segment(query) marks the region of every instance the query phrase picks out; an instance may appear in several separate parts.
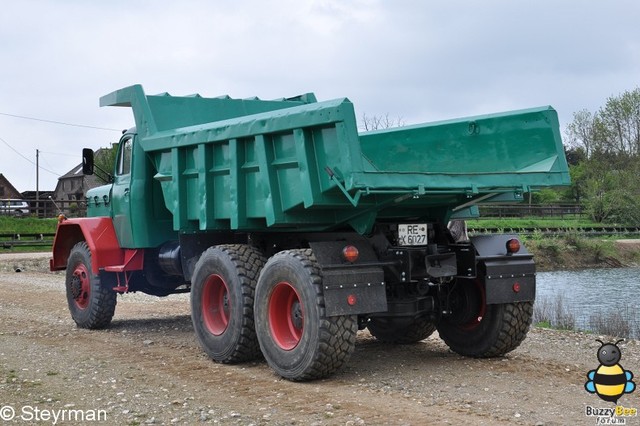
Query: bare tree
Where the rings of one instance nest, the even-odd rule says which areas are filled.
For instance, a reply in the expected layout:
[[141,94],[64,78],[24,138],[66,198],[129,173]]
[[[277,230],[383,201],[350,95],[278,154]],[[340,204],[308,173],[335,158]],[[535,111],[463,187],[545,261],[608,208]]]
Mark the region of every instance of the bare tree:
[[589,110],[584,109],[573,113],[574,121],[567,126],[566,133],[570,146],[577,148],[582,147],[588,159],[596,148],[597,143],[597,133],[596,131],[597,115],[592,114]]
[[632,91],[626,91],[619,96],[609,98],[605,106],[599,111],[598,115],[604,131],[603,138],[606,142],[608,150],[618,154],[634,156],[640,154],[640,87]]
[[566,134],[568,141],[572,147],[582,147],[585,151],[586,156],[590,159],[593,154],[603,154],[627,157],[640,155],[640,87],[632,91],[627,91],[620,95],[608,98],[606,104],[595,114],[583,109],[575,113],[573,121],[567,127]]
[[388,113],[382,116],[367,116],[364,112],[362,116],[361,128],[365,131],[369,131],[386,129],[396,127],[401,127],[405,125],[404,121],[401,117],[395,118],[397,119],[390,118]]

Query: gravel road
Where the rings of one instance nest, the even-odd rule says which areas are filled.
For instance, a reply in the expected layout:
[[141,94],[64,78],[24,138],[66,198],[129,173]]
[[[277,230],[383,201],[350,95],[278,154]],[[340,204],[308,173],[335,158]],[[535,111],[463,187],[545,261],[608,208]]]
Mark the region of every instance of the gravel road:
[[[211,362],[198,347],[190,320],[188,295],[175,295],[163,299],[137,294],[120,296],[111,328],[101,331],[78,330],[68,314],[62,275],[46,272],[47,256],[33,258],[0,256],[0,407],[12,406],[16,413],[15,424],[28,423],[20,415],[26,406],[50,413],[104,411],[107,424],[196,424],[203,423],[252,425],[349,425],[504,424],[541,425],[596,424],[596,418],[585,416],[586,407],[613,407],[583,389],[587,372],[598,367],[596,338],[609,338],[579,333],[533,329],[520,347],[502,359],[467,359],[450,352],[436,334],[413,346],[380,344],[365,331],[359,333],[355,353],[345,369],[334,377],[309,383],[291,383],[276,376],[263,360],[239,365],[222,365]],[[640,342],[632,340],[619,345],[622,350],[621,366],[640,375]],[[639,392],[622,396],[619,405],[640,408]],[[639,424],[639,418],[626,418],[628,424]],[[75,424],[74,418],[56,424]],[[39,424],[54,424],[52,418]]]

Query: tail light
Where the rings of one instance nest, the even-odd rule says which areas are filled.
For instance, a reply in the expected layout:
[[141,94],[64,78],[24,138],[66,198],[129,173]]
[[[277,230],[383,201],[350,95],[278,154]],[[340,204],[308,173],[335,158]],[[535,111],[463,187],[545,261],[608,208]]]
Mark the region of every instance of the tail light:
[[342,251],[342,255],[344,259],[345,260],[351,263],[352,263],[356,262],[359,256],[359,252],[357,248],[353,245],[349,245],[344,247]]
[[511,238],[513,239],[509,239],[506,243],[506,248],[507,254],[513,254],[519,252],[520,248],[521,248],[520,241],[515,238]]

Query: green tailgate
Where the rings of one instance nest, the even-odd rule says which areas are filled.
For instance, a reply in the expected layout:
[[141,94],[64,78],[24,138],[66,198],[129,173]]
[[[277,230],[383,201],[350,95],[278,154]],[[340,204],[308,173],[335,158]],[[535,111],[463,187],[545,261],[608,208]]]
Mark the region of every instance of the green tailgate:
[[146,96],[140,86],[132,86],[103,97],[100,105],[132,106],[138,132],[137,141],[153,164],[144,179],[153,179],[161,185],[165,208],[172,214],[174,230],[186,232],[212,230],[298,231],[337,229],[348,224],[360,232],[367,232],[376,219],[384,218],[448,220],[452,215],[473,214],[471,210],[477,203],[521,200],[523,192],[542,187],[569,184],[569,178],[555,111],[548,107],[358,134],[353,105],[346,98],[317,103],[313,94],[273,101],[241,100],[227,98],[177,97],[166,95]]

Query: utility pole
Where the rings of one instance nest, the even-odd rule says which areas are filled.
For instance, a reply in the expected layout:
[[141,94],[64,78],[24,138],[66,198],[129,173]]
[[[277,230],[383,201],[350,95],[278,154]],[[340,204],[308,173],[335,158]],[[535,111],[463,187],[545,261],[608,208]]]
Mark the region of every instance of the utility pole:
[[40,150],[36,149],[36,216],[40,218],[39,201],[39,151]]

